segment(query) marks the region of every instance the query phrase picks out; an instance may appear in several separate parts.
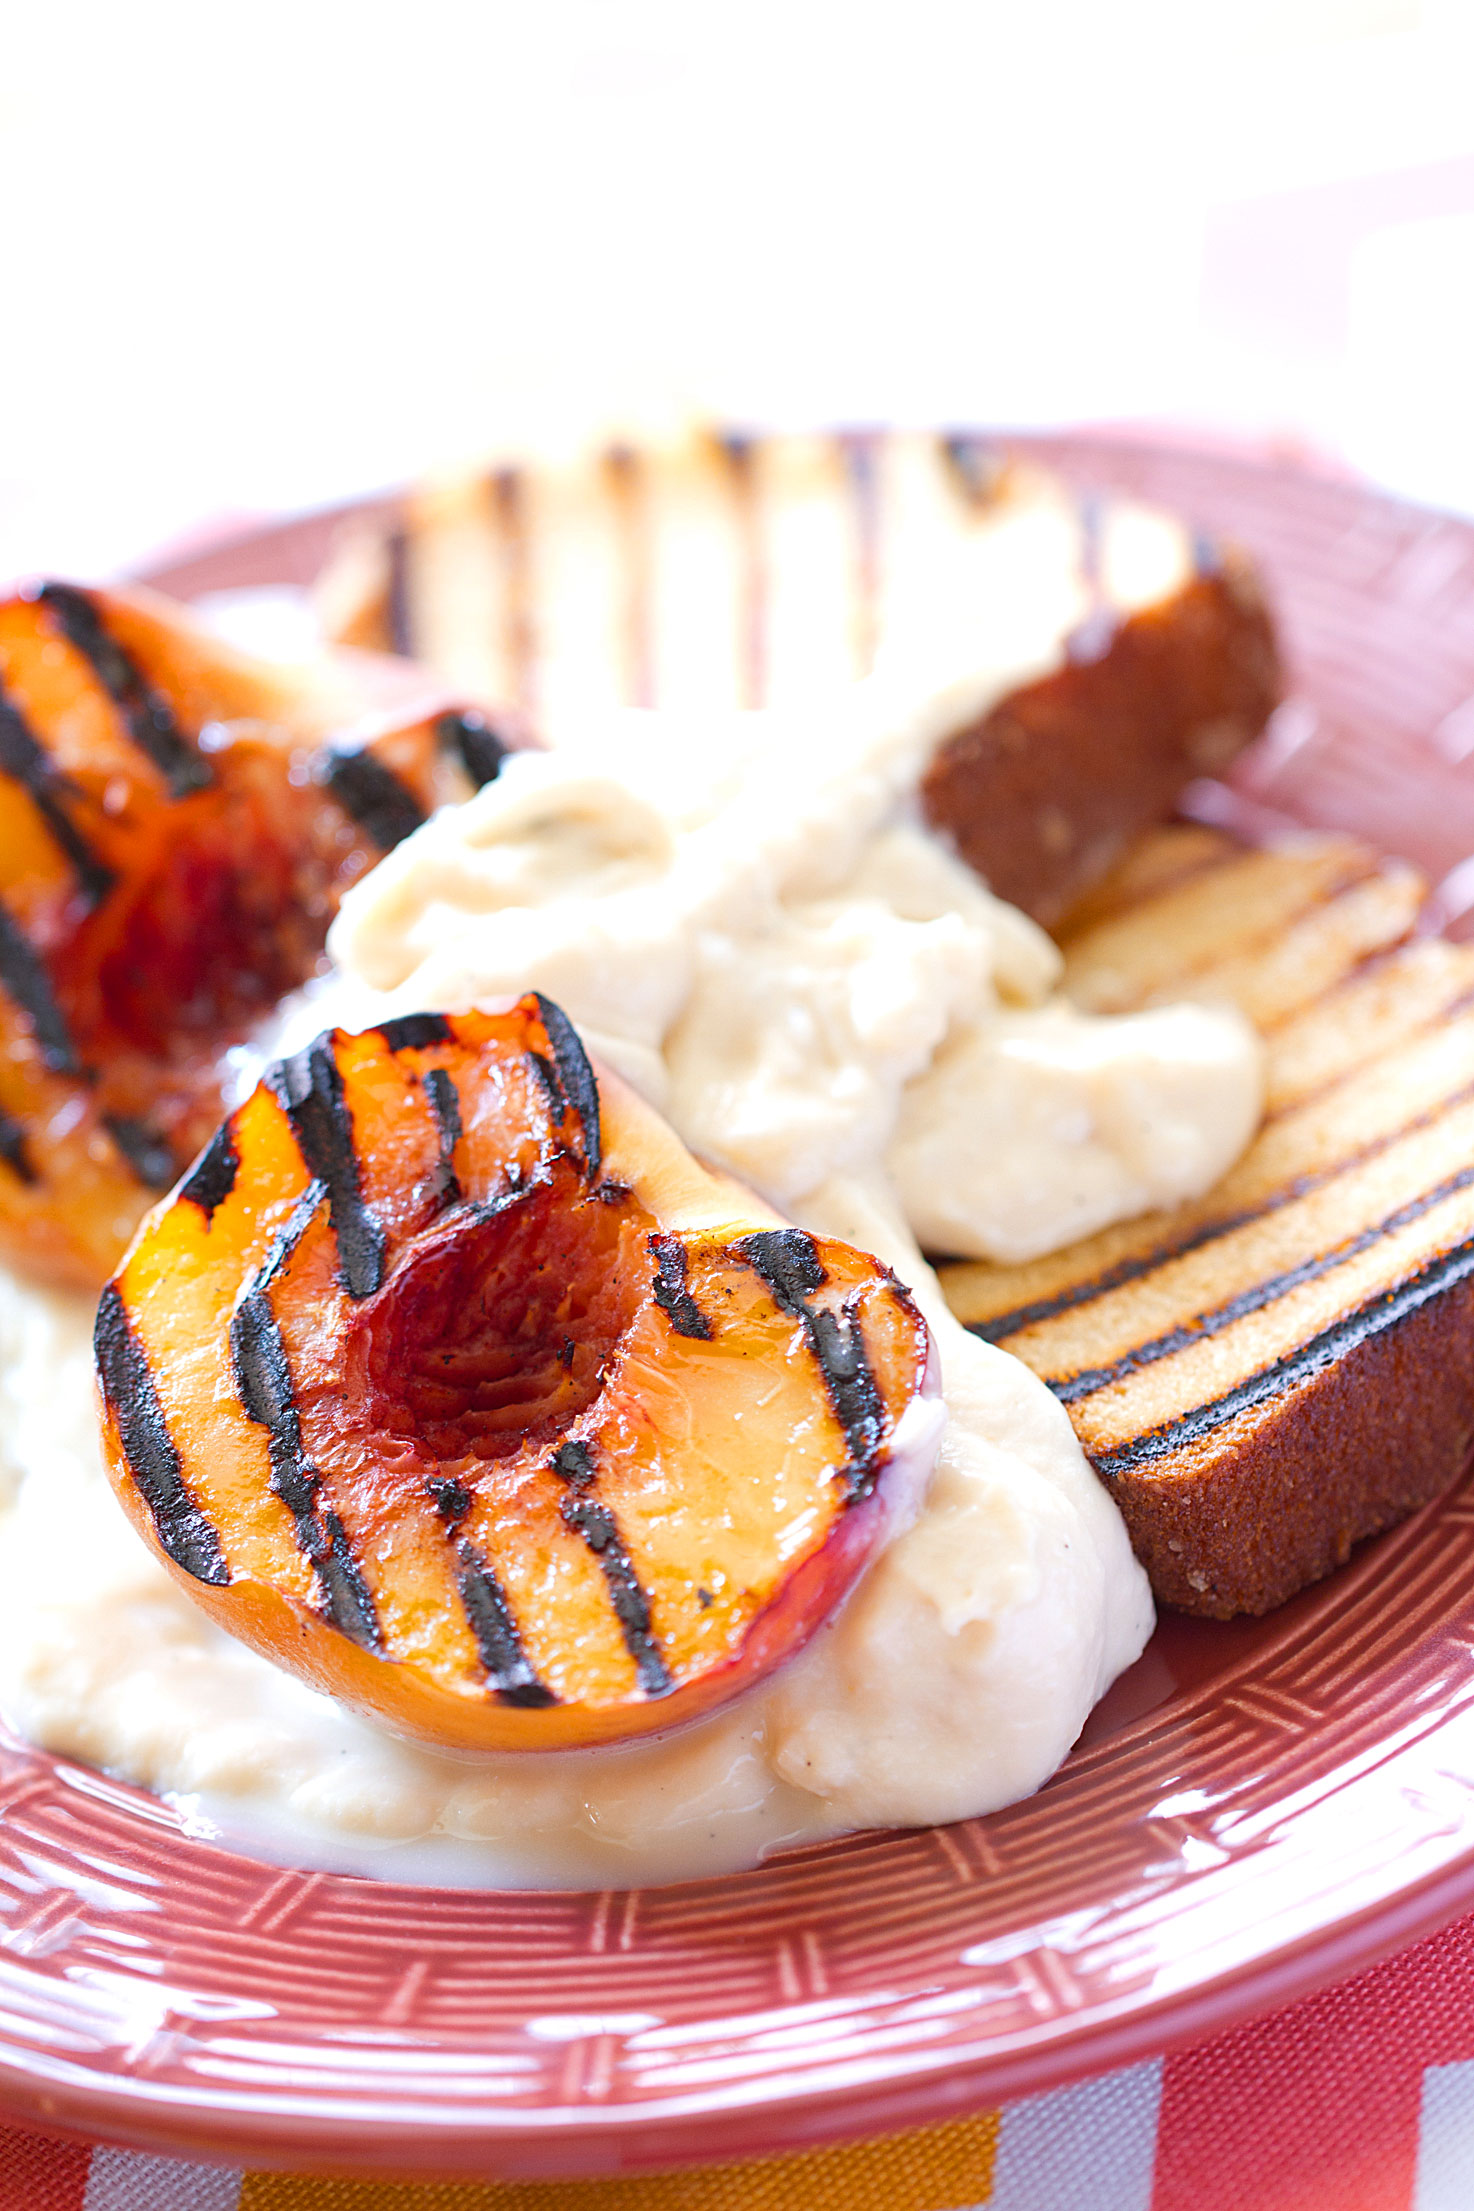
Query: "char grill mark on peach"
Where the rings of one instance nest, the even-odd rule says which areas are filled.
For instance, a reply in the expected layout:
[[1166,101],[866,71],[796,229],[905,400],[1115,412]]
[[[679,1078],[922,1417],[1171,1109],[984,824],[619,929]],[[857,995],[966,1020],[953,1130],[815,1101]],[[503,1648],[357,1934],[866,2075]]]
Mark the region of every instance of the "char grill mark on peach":
[[208,1222],[216,1209],[233,1191],[241,1162],[235,1140],[233,1122],[227,1120],[217,1130],[182,1186],[180,1196],[199,1206]]
[[171,1187],[175,1179],[176,1169],[172,1152],[165,1138],[144,1119],[132,1116],[103,1115],[103,1125],[141,1183],[148,1189],[161,1192]]
[[688,1287],[688,1257],[685,1247],[677,1236],[656,1234],[648,1237],[648,1245],[657,1262],[654,1283],[655,1302],[666,1312],[675,1333],[697,1340],[710,1340],[713,1333],[711,1322],[697,1304]]
[[38,1180],[37,1169],[28,1147],[25,1128],[11,1115],[0,1108],[0,1156],[23,1183],[33,1185]]
[[37,595],[54,619],[63,636],[85,658],[121,714],[132,740],[164,777],[171,797],[179,799],[209,787],[215,780],[210,766],[179,726],[165,697],[145,680],[134,661],[111,634],[91,596],[72,586],[50,581],[42,585]]
[[7,908],[0,904],[0,982],[30,1021],[45,1064],[54,1073],[80,1076],[84,1074],[69,1028],[40,957]]
[[309,1186],[234,1314],[228,1332],[237,1388],[247,1416],[267,1431],[271,1487],[291,1511],[298,1542],[316,1576],[328,1617],[346,1636],[375,1653],[384,1647],[375,1607],[340,1516],[320,1501],[321,1477],[305,1454],[289,1357],[268,1296],[270,1283],[284,1267],[327,1192],[319,1181]]
[[761,1231],[737,1240],[731,1248],[766,1284],[780,1309],[801,1323],[850,1453],[848,1464],[837,1471],[846,1484],[846,1502],[855,1502],[871,1494],[881,1469],[884,1422],[882,1403],[866,1355],[858,1315],[848,1312],[844,1319],[809,1303],[810,1295],[824,1284],[826,1275],[813,1237],[796,1227]]
[[441,1516],[453,1527],[466,1517],[473,1501],[471,1492],[464,1482],[455,1476],[429,1476],[425,1484]]
[[449,1045],[455,1042],[454,1031],[445,1016],[434,1013],[412,1013],[391,1018],[379,1025],[379,1031],[390,1051],[396,1055],[403,1051],[425,1049],[438,1045]]
[[438,1174],[440,1203],[447,1206],[457,1203],[462,1197],[462,1186],[454,1165],[454,1152],[463,1132],[459,1095],[452,1077],[445,1068],[433,1067],[425,1071],[423,1086],[436,1123],[440,1141],[440,1156]]
[[544,1710],[559,1700],[530,1664],[503,1588],[478,1549],[466,1538],[456,1545],[460,1568],[457,1589],[488,1678],[488,1684],[501,1702],[514,1707]]
[[324,1182],[314,1177],[307,1185],[297,1200],[288,1218],[269,1246],[267,1253],[250,1286],[253,1291],[263,1292],[268,1288],[289,1261],[328,1193]]
[[476,790],[496,779],[511,748],[485,716],[472,709],[443,713],[436,721],[436,735],[442,751],[458,761]]
[[171,1559],[196,1580],[222,1586],[231,1580],[215,1528],[199,1508],[185,1481],[179,1454],[168,1429],[148,1359],[130,1326],[118,1288],[110,1283],[101,1296],[94,1331],[96,1361],[106,1406],[113,1418],[124,1457],[134,1481],[149,1510],[160,1545]]
[[382,852],[391,850],[425,822],[425,810],[407,784],[366,746],[329,747],[321,757],[320,776],[323,786]]
[[651,1699],[668,1695],[675,1686],[652,1630],[649,1598],[636,1573],[612,1511],[592,1493],[598,1475],[587,1445],[570,1439],[553,1454],[550,1465],[569,1487],[559,1506],[563,1523],[586,1543],[604,1575],[612,1606],[644,1694]]
[[1098,1473],[1109,1478],[1153,1462],[1212,1433],[1238,1415],[1286,1394],[1364,1343],[1407,1320],[1422,1307],[1474,1273],[1474,1237],[1457,1244],[1390,1289],[1381,1292],[1220,1396],[1157,1428],[1145,1431],[1114,1451],[1088,1454]]
[[97,856],[67,811],[64,801],[76,797],[75,788],[56,766],[12,701],[0,690],[0,770],[24,788],[54,840],[71,865],[80,892],[89,907],[96,906],[113,886],[115,875]]
[[382,1283],[385,1263],[385,1231],[363,1202],[352,1119],[329,1033],[289,1059],[268,1070],[265,1080],[287,1116],[309,1175],[325,1184],[339,1256],[339,1280],[355,1300],[372,1294]]
[[1455,1173],[1325,1253],[1309,1258],[1244,1290],[1217,1307],[1130,1349],[1108,1366],[1043,1379],[1066,1405],[1092,1394],[1229,1327],[1237,1321],[1263,1309],[1304,1284],[1332,1272],[1416,1220],[1474,1181],[1473,1165]]
[[581,1125],[587,1178],[591,1185],[598,1176],[602,1153],[599,1093],[596,1078],[577,1030],[562,1009],[539,991],[533,994],[552,1055],[551,1066],[537,1054],[531,1054],[545,1083],[550,1072],[557,1078],[548,1088],[559,1117],[571,1107]]

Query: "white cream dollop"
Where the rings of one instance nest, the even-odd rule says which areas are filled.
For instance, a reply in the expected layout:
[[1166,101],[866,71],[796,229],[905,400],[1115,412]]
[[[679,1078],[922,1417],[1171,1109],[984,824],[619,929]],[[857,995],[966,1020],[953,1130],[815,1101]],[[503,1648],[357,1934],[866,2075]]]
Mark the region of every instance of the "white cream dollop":
[[627,762],[623,777],[593,776],[582,749],[515,757],[468,806],[435,818],[350,893],[330,942],[345,971],[392,993],[395,1005],[453,1011],[534,986],[556,998],[597,1049],[667,1114],[692,1148],[726,1166],[790,1214],[831,1175],[889,1172],[913,1234],[931,1250],[1004,1262],[1033,1257],[1124,1217],[1201,1193],[1237,1158],[1257,1123],[1262,1093],[1261,1051],[1251,1029],[1231,1008],[1165,1007],[1121,1018],[1082,1014],[1056,994],[1060,956],[1042,931],[998,899],[914,816],[913,788],[943,712],[935,700],[905,707],[875,683],[859,687],[820,721],[755,714],[720,721],[628,714],[593,735],[594,757]]

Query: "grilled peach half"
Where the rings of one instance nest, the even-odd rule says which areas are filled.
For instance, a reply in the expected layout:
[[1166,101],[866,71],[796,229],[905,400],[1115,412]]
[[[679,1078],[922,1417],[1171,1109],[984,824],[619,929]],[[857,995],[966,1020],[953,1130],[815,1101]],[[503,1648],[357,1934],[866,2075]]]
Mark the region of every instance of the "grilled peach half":
[[782,1663],[833,1608],[929,1473],[942,1423],[927,1328],[905,1288],[871,1256],[787,1226],[750,1193],[696,1161],[662,1120],[612,1074],[595,1071],[565,1015],[536,994],[500,1013],[406,1016],[355,1037],[336,1030],[270,1072],[140,1234],[98,1309],[97,1348],[109,1472],[127,1511],[168,1567],[221,1625],[289,1670],[400,1732],[466,1751],[562,1748],[627,1738],[699,1717]]
[[0,603],[0,1253],[31,1271],[94,1290],[112,1270],[144,1212],[198,1151],[222,1115],[224,1056],[282,996],[312,974],[343,889],[442,800],[465,796],[498,767],[503,743],[483,717],[421,699],[383,711],[361,661],[286,673],[232,651],[161,599],[50,584]]

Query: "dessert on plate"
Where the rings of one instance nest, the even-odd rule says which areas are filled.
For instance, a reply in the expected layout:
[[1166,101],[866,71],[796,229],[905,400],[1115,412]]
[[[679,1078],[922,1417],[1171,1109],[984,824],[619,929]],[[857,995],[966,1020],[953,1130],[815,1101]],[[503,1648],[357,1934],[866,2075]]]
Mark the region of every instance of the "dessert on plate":
[[[1264,608],[1245,566],[1160,515],[1080,505],[1052,485],[971,482],[962,455],[906,450],[906,563],[875,524],[888,478],[844,465],[869,502],[858,655],[836,685],[812,578],[796,616],[749,559],[746,607],[766,618],[735,698],[702,698],[668,590],[665,527],[627,460],[599,477],[639,582],[610,626],[622,672],[603,700],[560,674],[539,614],[535,484],[496,489],[478,573],[503,592],[490,622],[440,544],[456,607],[524,656],[513,694],[550,749],[509,750],[519,727],[478,683],[362,735],[364,707],[320,704],[348,675],[333,663],[282,706],[242,662],[210,693],[212,644],[160,609],[148,658],[130,608],[87,597],[100,652],[66,664],[116,745],[168,721],[185,760],[267,759],[275,882],[308,885],[305,922],[282,892],[259,926],[307,950],[215,980],[221,929],[192,929],[199,1023],[173,1022],[154,1061],[229,1109],[216,1135],[121,1258],[126,1207],[78,1247],[115,1269],[97,1314],[108,1461],[143,1544],[106,1500],[83,1378],[91,1300],[0,1282],[9,1504],[0,1523],[0,1691],[33,1737],[175,1795],[202,1821],[277,1855],[471,1880],[628,1882],[738,1866],[787,1841],[981,1812],[1042,1782],[1151,1626],[1146,1580],[1065,1410],[1025,1362],[958,1326],[919,1247],[971,1261],[951,1285],[1022,1278],[1062,1248],[1213,1212],[1223,1175],[1259,1175],[1264,1014],[1206,961],[1112,963],[1111,918],[1193,859],[1154,843],[1100,877],[1194,771],[1222,764],[1265,718],[1278,682]],[[34,977],[65,977],[83,897],[29,934],[31,997],[10,989],[17,1066],[45,1057]],[[57,788],[32,764],[11,805],[63,859],[88,786],[80,749]],[[1264,913],[1253,956],[1331,885],[1404,914],[1397,872],[1349,861]],[[36,758],[57,752],[66,716],[47,713],[0,621],[0,684]],[[717,460],[676,459],[686,577]],[[765,459],[719,461],[761,551]],[[1405,926],[1341,916],[1331,925],[1346,973]],[[1082,1004],[1060,991],[1061,954],[1022,907],[1053,918],[1070,905]],[[433,604],[408,542],[387,550],[389,606]],[[677,664],[685,701],[630,710],[630,678]],[[107,968],[148,1002],[146,931],[128,931],[129,961]],[[87,1113],[102,1076],[80,1051],[68,1075]],[[182,789],[155,840],[188,853]],[[331,913],[334,971],[309,972]],[[736,703],[762,673],[768,704]]]
[[201,1605],[241,1640],[375,1719],[441,1747],[496,1751],[568,1749],[680,1726],[722,1705],[780,1665],[839,1602],[894,1523],[914,1517],[943,1425],[929,1333],[906,1289],[866,1254],[788,1226],[744,1189],[696,1163],[662,1121],[607,1070],[597,1074],[560,1009],[534,995],[501,1014],[405,1015],[353,1039],[335,1030],[274,1069],[224,1125],[212,1156],[151,1219],[101,1301],[96,1332],[108,1463],[124,1506]]

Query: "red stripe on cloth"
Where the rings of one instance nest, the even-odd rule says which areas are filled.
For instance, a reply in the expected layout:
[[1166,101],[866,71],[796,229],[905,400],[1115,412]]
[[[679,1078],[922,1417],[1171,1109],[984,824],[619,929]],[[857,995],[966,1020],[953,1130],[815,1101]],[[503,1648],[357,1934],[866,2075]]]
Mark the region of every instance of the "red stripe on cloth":
[[1167,2061],[1164,2074],[1152,2211],[1410,2211],[1415,2180],[1423,2068],[1474,2056],[1474,1918],[1470,1918],[1361,1976]]
[[89,2147],[61,2142],[18,2131],[0,2130],[0,2211],[82,2211],[92,2153]]

